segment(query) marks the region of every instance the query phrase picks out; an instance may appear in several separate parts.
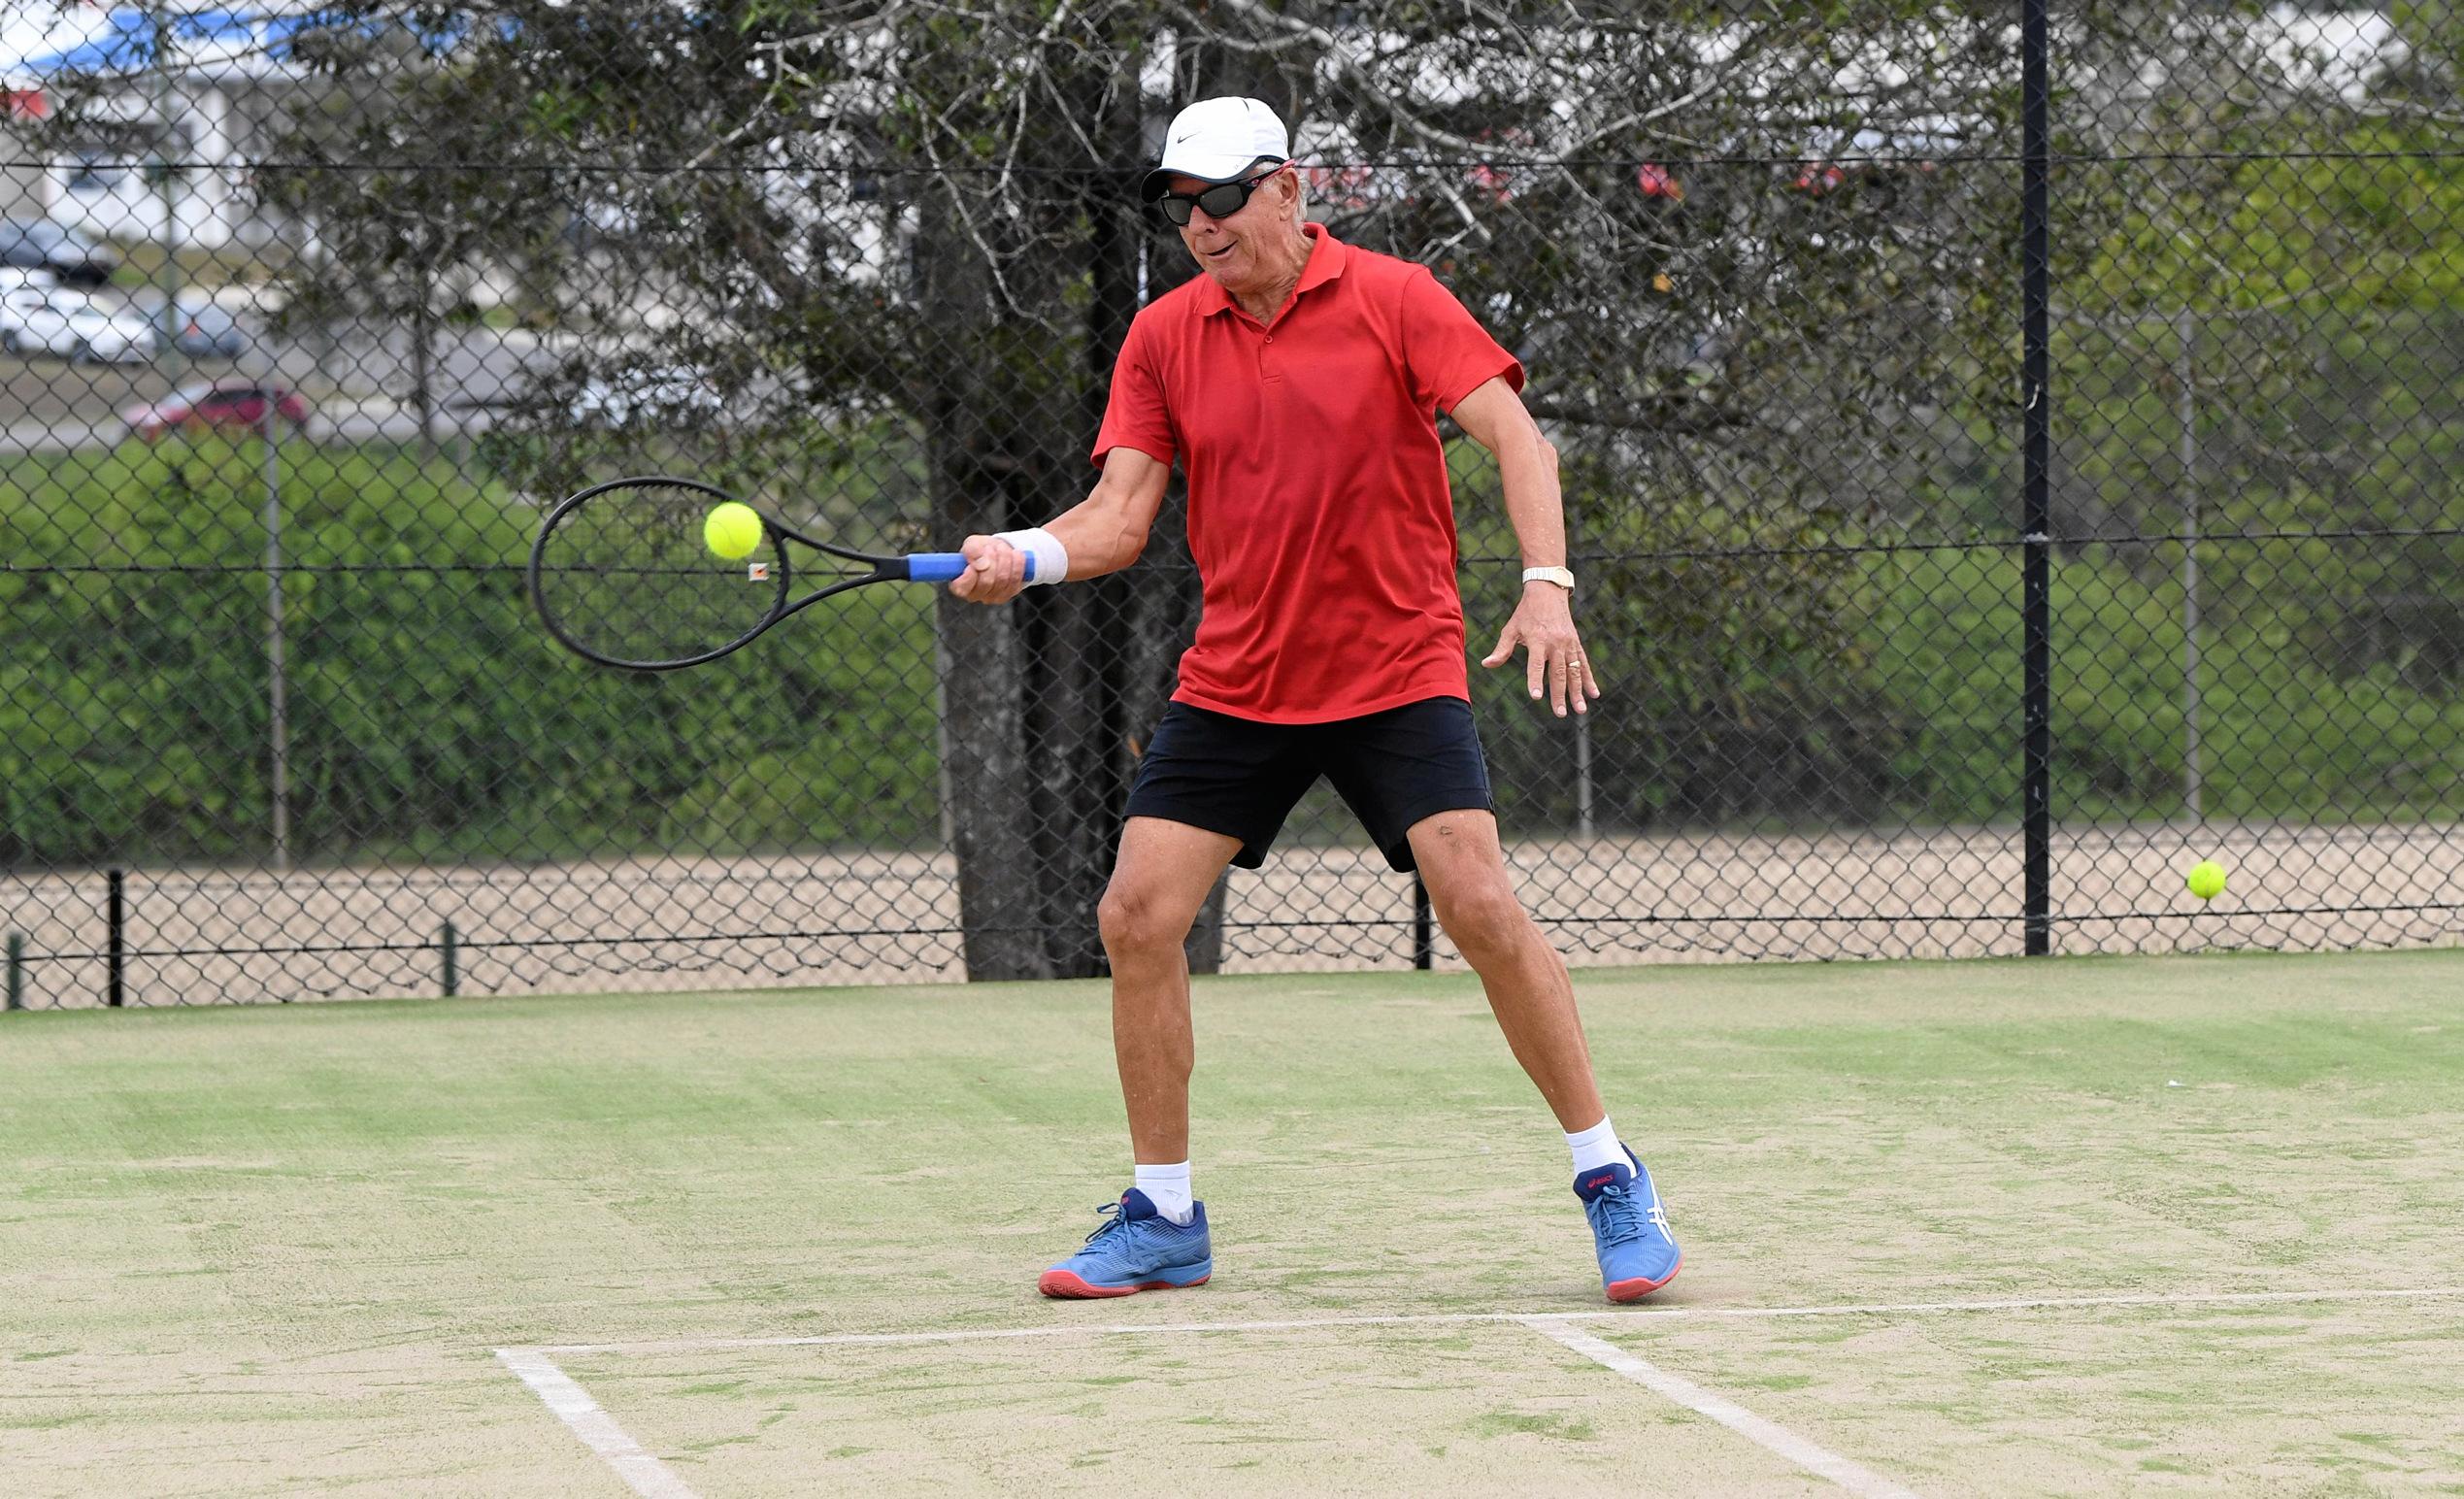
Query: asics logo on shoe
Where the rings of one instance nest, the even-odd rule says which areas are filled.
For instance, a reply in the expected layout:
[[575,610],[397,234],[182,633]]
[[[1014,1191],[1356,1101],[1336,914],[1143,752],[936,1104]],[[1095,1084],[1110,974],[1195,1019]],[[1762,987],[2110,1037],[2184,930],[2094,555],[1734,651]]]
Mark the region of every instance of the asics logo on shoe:
[[1597,1187],[1613,1183],[1615,1179],[1615,1172],[1609,1172],[1586,1182],[1582,1184],[1587,1187]]

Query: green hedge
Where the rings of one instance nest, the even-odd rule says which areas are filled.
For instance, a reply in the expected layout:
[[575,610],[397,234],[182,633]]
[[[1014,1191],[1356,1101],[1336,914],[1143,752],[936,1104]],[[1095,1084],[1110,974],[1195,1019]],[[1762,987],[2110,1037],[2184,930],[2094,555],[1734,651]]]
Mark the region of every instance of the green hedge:
[[[935,829],[929,614],[905,590],[870,589],[823,621],[808,616],[728,662],[669,677],[627,676],[591,668],[548,644],[531,616],[519,576],[538,507],[404,449],[290,444],[281,449],[293,843],[303,856],[539,856],[586,851],[915,842]],[[10,625],[0,696],[0,860],[16,865],[260,854],[270,834],[262,450],[209,441],[17,462],[0,483],[0,602]]]
[[[2302,639],[2314,609],[2275,576],[2294,543],[2216,547],[2201,590],[2210,625],[2202,629],[2201,762],[2205,815],[2334,819],[2450,816],[2464,803],[2464,699],[2408,685],[2397,664],[2382,661],[2353,676],[2327,671]],[[1868,570],[1883,649],[1881,675],[1916,730],[1898,767],[1912,812],[1950,820],[2015,816],[2019,808],[2021,642],[2019,562],[2014,554],[1932,553],[1874,559]],[[2065,819],[2170,816],[2182,811],[2183,736],[2181,594],[2177,583],[2147,583],[2114,557],[2094,552],[2058,561],[2052,569],[2054,812]]]
[[[654,678],[591,669],[548,644],[531,616],[519,576],[538,508],[526,498],[403,449],[292,444],[282,450],[294,849],[301,858],[496,857],[938,843],[930,607],[919,590],[873,589],[797,620],[725,663]],[[1596,574],[1584,607],[1618,694],[1595,725],[1596,814],[1604,824],[2009,818],[2019,811],[2019,564],[2010,553],[1906,552],[1822,567],[1707,559]],[[15,866],[262,855],[269,820],[262,452],[252,445],[177,444],[16,463],[0,483],[0,601],[9,628],[0,673],[0,861]],[[2451,815],[2464,798],[2464,703],[2390,659],[2341,674],[2316,644],[2347,583],[2325,544],[2236,544],[2210,549],[2203,763],[2210,815],[2341,817]],[[2065,817],[2171,816],[2181,806],[2180,593],[2171,579],[2093,551],[2054,568],[2056,812]],[[1505,683],[1483,684],[1483,726],[1518,825],[1562,825],[1571,816],[1571,743]],[[1511,568],[1467,579],[1474,650],[1484,650],[1513,597]]]

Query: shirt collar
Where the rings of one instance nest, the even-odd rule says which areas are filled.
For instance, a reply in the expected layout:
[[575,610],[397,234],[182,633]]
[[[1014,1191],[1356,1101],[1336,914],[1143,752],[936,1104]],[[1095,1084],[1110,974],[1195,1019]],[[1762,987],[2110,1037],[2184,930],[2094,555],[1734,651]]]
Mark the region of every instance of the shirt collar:
[[[1295,302],[1301,295],[1339,277],[1343,273],[1348,253],[1347,247],[1328,232],[1322,224],[1311,220],[1302,224],[1302,232],[1315,244],[1291,297]],[[1203,283],[1199,290],[1201,316],[1209,316],[1232,310],[1235,306],[1233,299],[1220,283],[1202,271],[1198,274]]]

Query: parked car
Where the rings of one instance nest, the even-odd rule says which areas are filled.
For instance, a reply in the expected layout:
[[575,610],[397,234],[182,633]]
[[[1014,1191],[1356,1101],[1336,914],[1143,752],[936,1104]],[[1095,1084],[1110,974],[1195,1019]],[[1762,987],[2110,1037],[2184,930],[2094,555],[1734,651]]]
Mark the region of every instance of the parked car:
[[135,363],[151,357],[155,341],[154,329],[143,316],[126,308],[103,305],[82,291],[63,288],[23,285],[0,290],[0,348],[14,353],[47,353],[76,360]]
[[65,294],[48,286],[24,285],[0,290],[0,349],[15,354],[50,353],[65,355],[72,348],[69,327],[70,302],[53,300]]
[[78,361],[120,363],[144,362],[152,358],[158,339],[157,330],[141,315],[125,308],[110,309],[90,303],[70,313],[70,328],[75,342],[69,356]]
[[47,218],[0,218],[0,266],[47,270],[70,284],[92,287],[106,283],[118,267],[117,256],[75,231]]
[[585,381],[573,394],[565,406],[565,418],[575,426],[592,428],[623,428],[653,425],[688,425],[698,427],[716,424],[725,414],[725,405],[702,373],[686,367],[636,367],[616,370]]
[[305,427],[312,408],[304,397],[287,386],[245,380],[226,380],[186,386],[155,402],[130,408],[121,414],[129,425],[129,435],[152,443],[175,431],[195,434],[217,430],[242,436],[258,431],[267,423],[269,403],[274,416],[296,432]]

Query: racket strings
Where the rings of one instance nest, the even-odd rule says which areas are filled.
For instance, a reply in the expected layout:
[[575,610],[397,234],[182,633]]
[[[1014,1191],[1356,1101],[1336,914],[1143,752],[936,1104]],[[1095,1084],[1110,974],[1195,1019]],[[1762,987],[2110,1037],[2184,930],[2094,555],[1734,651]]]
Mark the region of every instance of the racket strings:
[[758,631],[782,604],[787,582],[784,564],[768,539],[746,559],[719,558],[706,545],[703,524],[716,502],[715,492],[696,486],[645,483],[609,488],[591,495],[560,516],[541,540],[536,581],[542,612],[568,642],[607,660],[647,664],[673,663],[723,650]]

